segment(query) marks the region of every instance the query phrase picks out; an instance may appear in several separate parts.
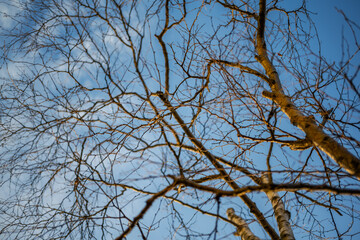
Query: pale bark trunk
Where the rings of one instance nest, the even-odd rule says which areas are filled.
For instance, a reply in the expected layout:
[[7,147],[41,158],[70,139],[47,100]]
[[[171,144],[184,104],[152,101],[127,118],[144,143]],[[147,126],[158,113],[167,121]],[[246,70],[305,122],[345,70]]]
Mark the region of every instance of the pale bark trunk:
[[[271,203],[272,204],[275,216],[277,222],[280,235],[281,240],[295,240],[295,238],[289,221],[290,219],[290,213],[286,210],[283,202],[277,192],[273,191],[267,191],[265,192]],[[264,184],[270,183],[269,182],[268,178],[264,175],[262,178]]]
[[230,208],[226,211],[228,219],[233,222],[237,225],[237,230],[234,234],[235,236],[239,236],[243,239],[241,240],[261,240],[255,235],[254,235],[250,229],[247,224],[241,217],[236,215],[233,208]]
[[293,103],[289,98],[282,93],[276,92],[269,93],[271,92],[264,91],[263,94],[264,97],[271,99],[275,102],[280,106],[282,111],[288,116],[292,124],[298,127],[305,132],[308,139],[312,141],[315,145],[330,157],[349,173],[355,176],[360,180],[360,160],[352,154],[345,148],[328,135],[320,128],[312,117],[308,117],[303,114]]
[[273,207],[276,220],[278,224],[279,234],[280,232],[280,238],[283,240],[295,240],[292,229],[290,225],[289,220],[290,215],[288,211],[286,210],[282,200],[276,192],[270,191],[266,193]]
[[356,157],[340,144],[331,137],[326,134],[317,124],[311,116],[305,116],[284,93],[278,74],[274,66],[268,57],[264,34],[265,30],[266,6],[266,0],[259,0],[259,14],[257,18],[258,22],[256,42],[256,49],[258,56],[256,56],[257,61],[262,65],[265,70],[268,77],[267,82],[273,92],[264,91],[263,96],[272,100],[278,104],[283,112],[288,116],[292,124],[298,127],[306,133],[307,138],[313,142],[318,147],[348,172],[360,179],[360,160]]

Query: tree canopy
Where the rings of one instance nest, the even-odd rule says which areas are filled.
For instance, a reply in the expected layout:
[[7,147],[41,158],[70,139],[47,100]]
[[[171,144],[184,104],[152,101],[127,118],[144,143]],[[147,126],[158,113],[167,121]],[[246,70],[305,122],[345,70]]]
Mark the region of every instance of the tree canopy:
[[254,0],[219,0],[197,1],[173,0],[137,1],[107,0],[17,0],[0,2],[1,16],[0,144],[0,237],[10,239],[239,239],[323,239],[360,238],[360,210],[359,206],[360,152],[359,36],[360,26],[339,9],[345,30],[340,34],[342,55],[335,59],[326,56],[314,22],[306,1]]

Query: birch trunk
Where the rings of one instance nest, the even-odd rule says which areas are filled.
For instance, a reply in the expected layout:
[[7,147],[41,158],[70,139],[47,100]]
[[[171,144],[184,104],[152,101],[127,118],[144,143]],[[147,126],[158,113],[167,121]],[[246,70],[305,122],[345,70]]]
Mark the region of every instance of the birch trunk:
[[[275,217],[277,222],[280,235],[281,240],[295,240],[295,238],[289,221],[290,219],[290,213],[286,210],[283,202],[277,192],[273,191],[267,191],[265,192],[271,203],[274,211]],[[264,175],[262,178],[264,184],[268,184],[269,182],[268,178]]]
[[240,236],[242,240],[260,240],[260,238],[259,238],[255,235],[253,233],[250,229],[247,224],[241,217],[236,215],[233,208],[230,208],[226,211],[228,219],[233,222],[237,225],[237,231],[233,234],[236,236]]
[[288,116],[292,124],[298,127],[305,132],[308,139],[312,141],[314,145],[320,149],[348,172],[360,179],[360,160],[356,157],[340,144],[322,130],[311,116],[305,116],[294,104],[289,97],[285,95],[276,69],[268,57],[264,34],[265,30],[266,8],[266,0],[259,0],[259,14],[257,18],[258,21],[256,43],[256,49],[258,56],[256,56],[257,61],[262,65],[265,70],[268,77],[267,82],[273,92],[264,91],[263,96],[272,100],[278,104],[283,112]]

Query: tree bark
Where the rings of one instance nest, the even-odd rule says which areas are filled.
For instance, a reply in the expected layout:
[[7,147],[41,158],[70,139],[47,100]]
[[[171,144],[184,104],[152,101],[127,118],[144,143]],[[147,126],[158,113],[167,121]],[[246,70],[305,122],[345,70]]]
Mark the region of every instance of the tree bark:
[[[277,222],[281,240],[295,240],[295,238],[289,221],[290,219],[290,213],[285,209],[285,205],[280,197],[277,192],[273,191],[265,191],[265,192],[271,203],[272,204],[275,216]],[[264,184],[268,184],[269,182],[268,178],[264,175],[262,178]]]
[[232,208],[230,208],[226,211],[228,219],[233,222],[237,225],[237,230],[234,234],[235,236],[239,236],[244,240],[261,240],[255,235],[254,235],[250,229],[245,221],[240,217],[236,215],[234,209]]
[[310,140],[326,154],[330,157],[349,173],[360,179],[360,160],[356,157],[340,144],[322,130],[311,116],[305,116],[284,93],[279,76],[274,66],[268,57],[264,34],[265,30],[266,8],[266,0],[259,0],[259,10],[257,31],[256,44],[256,49],[258,56],[256,56],[257,61],[263,66],[269,79],[267,81],[272,91],[273,92],[264,91],[263,96],[276,102],[284,113],[288,116],[292,124],[296,126],[306,133],[307,138]]

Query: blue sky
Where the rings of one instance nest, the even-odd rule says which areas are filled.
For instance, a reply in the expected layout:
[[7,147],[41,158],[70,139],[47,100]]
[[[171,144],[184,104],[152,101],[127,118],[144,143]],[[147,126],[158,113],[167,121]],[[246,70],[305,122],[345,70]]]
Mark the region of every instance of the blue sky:
[[312,0],[308,2],[308,6],[310,10],[314,13],[312,17],[318,28],[319,37],[323,48],[323,52],[326,56],[333,57],[337,60],[341,53],[341,37],[342,28],[346,26],[343,16],[339,13],[337,9],[341,10],[345,13],[348,18],[358,24],[360,24],[360,1],[356,0]]

